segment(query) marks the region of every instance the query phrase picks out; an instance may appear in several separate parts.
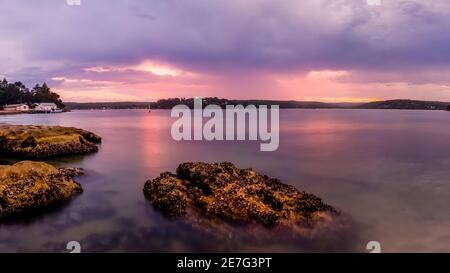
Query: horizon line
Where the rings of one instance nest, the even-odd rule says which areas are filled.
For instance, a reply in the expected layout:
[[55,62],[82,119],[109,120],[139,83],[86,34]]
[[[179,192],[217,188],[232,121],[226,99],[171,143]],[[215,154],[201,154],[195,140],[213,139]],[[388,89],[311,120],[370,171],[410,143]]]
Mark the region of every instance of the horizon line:
[[[405,99],[405,98],[378,100],[368,101],[342,102],[336,101],[336,102],[313,100],[292,100],[270,99],[237,99],[217,98],[220,99],[224,99],[230,101],[262,101],[285,102],[296,102],[313,103],[336,104],[364,104],[377,102],[398,101],[414,101],[423,102],[446,103],[450,103],[446,101],[426,100],[422,99]],[[66,101],[63,103],[123,103],[157,103],[158,101],[164,99],[159,99],[155,101],[134,101],[130,100],[118,101],[83,101],[85,102],[79,101]],[[166,100],[173,99],[193,99],[196,97],[182,98],[172,97],[174,98],[166,98]],[[202,99],[213,98],[215,97],[202,97]]]

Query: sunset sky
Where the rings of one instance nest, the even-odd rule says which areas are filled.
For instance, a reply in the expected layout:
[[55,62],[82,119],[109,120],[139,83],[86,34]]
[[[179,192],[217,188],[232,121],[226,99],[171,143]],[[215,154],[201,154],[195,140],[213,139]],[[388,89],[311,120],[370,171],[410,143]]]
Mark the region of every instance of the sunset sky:
[[21,81],[29,85],[46,82],[67,101],[147,101],[171,97],[215,96],[233,99],[281,99],[351,102],[401,98],[450,101],[450,0],[382,0],[381,5],[369,5],[366,0],[100,0],[81,0],[81,6],[70,6],[63,0],[0,0],[0,77],[13,81]]

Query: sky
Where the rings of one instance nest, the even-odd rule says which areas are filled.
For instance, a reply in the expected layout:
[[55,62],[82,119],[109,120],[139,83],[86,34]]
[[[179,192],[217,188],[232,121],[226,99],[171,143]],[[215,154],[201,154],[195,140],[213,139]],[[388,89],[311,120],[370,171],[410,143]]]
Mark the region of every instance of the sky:
[[29,86],[45,82],[66,101],[88,102],[107,101],[150,101],[172,97],[205,97],[214,96],[232,99],[268,99],[337,102],[360,102],[398,98],[428,100],[450,101],[450,0],[181,0],[81,0],[81,5],[69,5],[66,0],[0,0],[0,78],[5,77],[11,81],[22,81]]

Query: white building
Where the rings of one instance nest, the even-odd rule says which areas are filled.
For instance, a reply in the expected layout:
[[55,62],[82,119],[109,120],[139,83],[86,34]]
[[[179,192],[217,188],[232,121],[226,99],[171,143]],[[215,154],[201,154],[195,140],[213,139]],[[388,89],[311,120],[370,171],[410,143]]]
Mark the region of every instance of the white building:
[[28,112],[30,109],[28,105],[26,104],[13,104],[11,105],[7,105],[3,107],[4,111],[8,111],[13,112],[17,111],[22,112]]
[[55,112],[59,110],[56,104],[54,103],[38,103],[40,104],[35,104],[34,110],[36,111],[49,112]]

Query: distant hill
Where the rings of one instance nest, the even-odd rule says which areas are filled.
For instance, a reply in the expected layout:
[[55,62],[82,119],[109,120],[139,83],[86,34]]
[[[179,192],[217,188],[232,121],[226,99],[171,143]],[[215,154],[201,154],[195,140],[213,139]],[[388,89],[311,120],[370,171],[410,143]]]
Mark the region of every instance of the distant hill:
[[355,108],[364,109],[400,109],[421,110],[446,110],[450,107],[450,102],[425,101],[413,100],[388,100],[386,101],[380,101],[367,103],[356,106]]
[[240,104],[245,106],[248,105],[253,105],[257,106],[262,105],[279,105],[281,109],[299,109],[304,108],[308,109],[333,108],[344,108],[338,104],[330,103],[319,102],[309,101],[293,101],[295,100],[288,101],[266,100],[230,100],[227,104],[235,105]]
[[[242,106],[253,105],[257,106],[264,105],[279,105],[280,108],[285,109],[308,108],[341,108],[333,104],[318,102],[290,101],[266,100],[230,100],[221,98],[213,97],[203,98],[203,107],[212,104],[218,105],[224,108],[228,105],[244,105]],[[182,104],[187,105],[190,109],[194,108],[194,98],[172,98],[168,99],[163,99],[156,102],[152,104],[152,109],[172,109],[174,106]]]
[[[192,98],[187,99],[173,98],[171,99],[163,99],[156,102],[105,102],[87,103],[67,102],[66,105],[68,109],[88,110],[91,109],[147,109],[151,106],[151,109],[172,109],[175,105],[183,104],[193,108],[194,106],[194,99]],[[292,101],[260,100],[231,100],[215,98],[203,98],[203,106],[214,104],[224,107],[227,105],[235,105],[240,104],[245,106],[250,105],[278,105],[283,109],[308,108],[344,108],[338,104],[334,104],[319,102]]]
[[69,102],[65,103],[67,108],[71,110],[76,110],[74,109],[80,110],[101,109],[148,109],[152,102],[106,102],[86,103]]
[[[227,105],[235,105],[240,104],[245,106],[250,105],[279,105],[281,109],[398,109],[421,110],[450,110],[450,102],[421,101],[415,100],[395,100],[379,101],[367,103],[330,103],[307,101],[296,101],[292,100],[288,101],[268,100],[232,100],[217,98],[203,98],[203,106],[214,104],[224,107]],[[194,108],[194,98],[187,99],[183,98],[172,98],[170,99],[163,99],[156,102],[107,102],[83,103],[69,102],[65,103],[68,109],[77,109],[81,110],[94,109],[171,109],[176,105],[183,104],[191,108]]]

